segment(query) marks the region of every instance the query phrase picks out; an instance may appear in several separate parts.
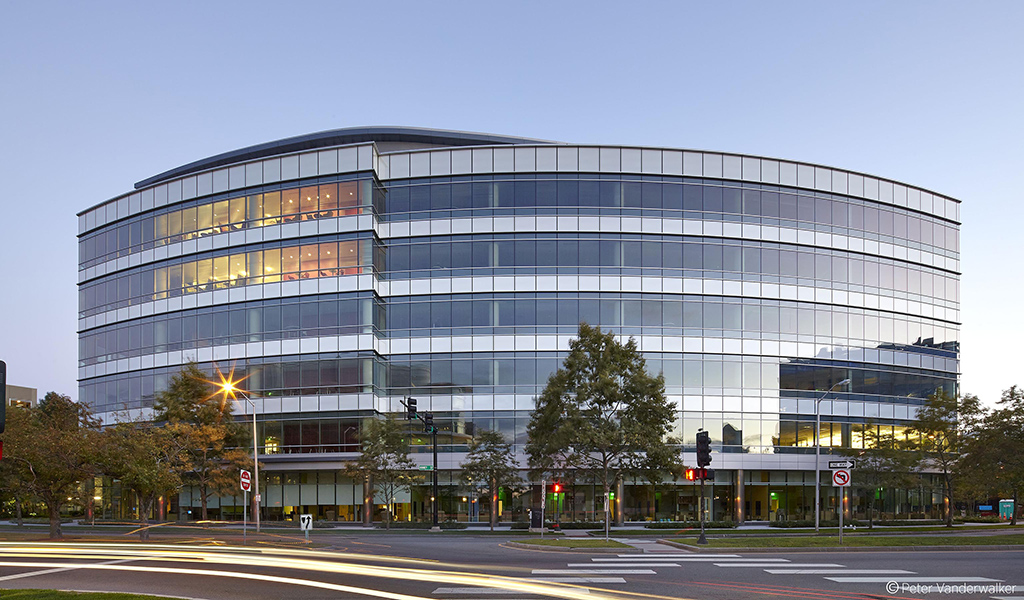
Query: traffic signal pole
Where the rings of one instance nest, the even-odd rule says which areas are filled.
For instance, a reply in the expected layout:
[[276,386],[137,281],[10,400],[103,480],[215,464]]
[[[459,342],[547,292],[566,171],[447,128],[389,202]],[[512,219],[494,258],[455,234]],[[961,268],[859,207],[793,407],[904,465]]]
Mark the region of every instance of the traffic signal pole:
[[432,491],[434,500],[432,504],[433,511],[432,520],[432,529],[439,530],[438,515],[438,504],[439,500],[438,491],[438,458],[437,435],[437,428],[431,424],[433,452]]
[[705,491],[704,482],[704,476],[701,477],[699,506],[700,514],[700,525],[701,529],[697,544],[700,545],[707,545],[708,543],[705,534],[705,528],[704,517],[705,513],[704,508]]
[[421,421],[426,428],[427,432],[431,434],[433,454],[432,481],[432,531],[440,531],[439,522],[439,513],[438,506],[439,502],[438,485],[438,455],[437,428],[433,422],[433,413],[427,413],[422,414],[417,411],[418,405],[416,398],[407,397],[402,403],[407,410],[407,419],[410,420],[416,419]]
[[700,478],[700,492],[699,505],[701,532],[697,542],[700,545],[707,545],[707,540],[705,534],[705,511],[704,507],[705,499],[705,481],[709,472],[706,467],[712,462],[710,440],[710,434],[702,428],[698,430],[696,438],[696,449],[698,469]]

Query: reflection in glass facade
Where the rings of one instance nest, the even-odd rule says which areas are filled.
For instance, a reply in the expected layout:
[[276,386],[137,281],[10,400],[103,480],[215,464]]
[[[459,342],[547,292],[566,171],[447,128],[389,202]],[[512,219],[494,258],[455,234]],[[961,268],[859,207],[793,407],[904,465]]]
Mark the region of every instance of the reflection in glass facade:
[[[119,410],[145,411],[184,361],[196,360],[204,370],[234,370],[257,400],[258,440],[267,468],[265,507],[271,520],[304,511],[339,520],[358,520],[382,507],[362,505],[363,490],[339,471],[357,449],[361,421],[379,412],[399,412],[402,397],[412,396],[442,424],[442,512],[451,519],[472,520],[497,509],[505,520],[521,520],[540,494],[503,495],[498,506],[467,498],[455,469],[475,431],[494,428],[521,447],[534,397],[560,363],[581,320],[637,339],[652,373],[664,373],[668,396],[679,406],[675,430],[689,464],[698,428],[712,432],[717,477],[709,492],[712,519],[812,519],[815,403],[837,381],[852,383],[821,401],[821,443],[827,452],[861,448],[879,433],[905,437],[922,400],[938,389],[956,392],[959,348],[959,201],[918,188],[842,170],[756,157],[650,148],[592,147],[488,135],[403,128],[362,128],[327,132],[213,157],[147,180],[130,193],[80,213],[80,397],[108,420]],[[626,485],[614,510],[628,519],[694,519],[695,486],[667,481],[662,486]],[[886,511],[906,517],[938,510],[929,478],[923,474],[920,487],[890,493]],[[582,475],[569,484],[563,519],[592,519],[605,510],[592,483]],[[416,488],[398,500],[398,518],[419,519],[429,508],[429,492]],[[409,428],[414,455],[428,461],[430,439]],[[226,519],[242,512],[239,498],[220,498],[217,508]],[[181,511],[197,502],[187,489],[178,500]]]

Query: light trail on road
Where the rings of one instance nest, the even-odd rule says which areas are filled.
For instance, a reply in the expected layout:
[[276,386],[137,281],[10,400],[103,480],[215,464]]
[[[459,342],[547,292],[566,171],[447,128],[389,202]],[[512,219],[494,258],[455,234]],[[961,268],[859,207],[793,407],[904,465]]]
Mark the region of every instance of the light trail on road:
[[[412,565],[444,566],[438,563],[408,558],[353,554],[349,553],[333,554],[304,550],[283,550],[165,546],[148,546],[142,549],[136,545],[108,544],[66,544],[26,545],[8,543],[0,545],[1,567],[65,568],[225,577],[312,587],[396,600],[427,600],[423,597],[294,577],[286,577],[235,571],[194,568],[92,563],[83,561],[122,558],[151,562],[182,562],[234,567],[279,568],[336,575],[359,576],[396,580],[439,583],[514,590],[521,593],[573,600],[601,600],[615,597],[572,585],[450,570],[416,568]],[[369,565],[350,561],[354,559],[389,563],[402,566]],[[54,562],[54,558],[74,562]]]

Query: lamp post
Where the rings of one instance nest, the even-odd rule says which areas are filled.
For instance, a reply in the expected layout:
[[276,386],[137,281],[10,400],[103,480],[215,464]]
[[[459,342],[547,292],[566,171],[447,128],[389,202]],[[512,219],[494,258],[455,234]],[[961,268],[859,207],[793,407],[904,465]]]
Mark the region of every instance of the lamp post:
[[815,439],[815,531],[819,533],[820,517],[820,402],[838,387],[851,383],[851,379],[847,378],[835,384],[819,398],[816,400],[815,409],[816,416]]
[[260,533],[260,515],[259,508],[261,499],[260,494],[260,485],[257,446],[256,407],[254,401],[243,391],[235,386],[233,382],[229,380],[221,383],[220,385],[225,395],[234,398],[238,395],[251,405],[253,410],[252,417],[252,425],[253,447],[254,469],[255,487],[254,510],[256,525],[256,532]]

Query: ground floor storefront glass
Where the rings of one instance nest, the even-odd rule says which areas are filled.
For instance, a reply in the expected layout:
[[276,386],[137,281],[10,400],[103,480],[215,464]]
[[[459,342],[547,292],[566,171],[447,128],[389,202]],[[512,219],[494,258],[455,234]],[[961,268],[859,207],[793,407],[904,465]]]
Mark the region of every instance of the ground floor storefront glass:
[[[389,511],[391,521],[431,522],[433,509],[429,473],[414,485],[385,499],[378,491],[371,503],[364,504],[363,482],[353,480],[341,471],[309,471],[301,472],[272,472],[261,477],[262,516],[265,521],[295,520],[297,514],[312,514],[315,519],[333,522],[364,522],[364,506],[370,506],[372,521],[382,522]],[[602,484],[584,476],[559,478],[560,491],[554,494],[551,480],[543,491],[537,482],[514,489],[501,488],[494,504],[487,489],[471,489],[462,484],[457,471],[438,472],[438,517],[440,522],[488,523],[492,509],[498,512],[500,522],[528,522],[530,510],[540,510],[543,501],[546,521],[567,523],[604,520],[605,499]],[[714,479],[704,483],[705,519],[709,521],[782,521],[814,519],[814,472],[753,470],[716,470]],[[612,498],[609,511],[613,520],[625,522],[690,521],[699,520],[700,482],[680,481],[649,482],[628,480],[612,486]],[[845,503],[847,518],[867,520],[869,508],[874,519],[940,518],[944,512],[939,476],[922,474],[916,487],[903,489],[884,488],[876,489],[848,488]],[[238,520],[243,516],[243,496],[211,496],[206,503],[210,519]],[[170,504],[172,516],[182,520],[200,519],[201,498],[197,489],[186,488]],[[837,519],[840,499],[839,488],[832,487],[827,471],[821,471],[821,519]]]

